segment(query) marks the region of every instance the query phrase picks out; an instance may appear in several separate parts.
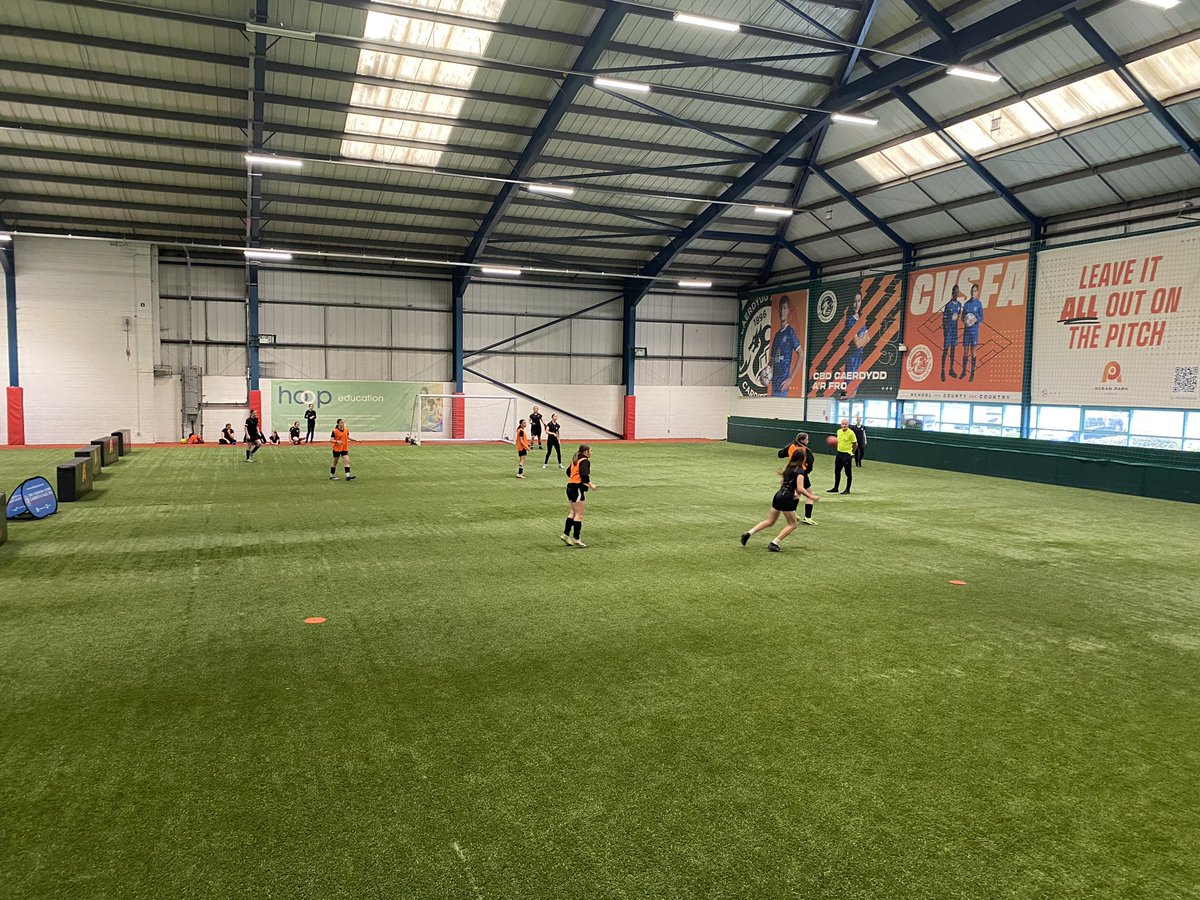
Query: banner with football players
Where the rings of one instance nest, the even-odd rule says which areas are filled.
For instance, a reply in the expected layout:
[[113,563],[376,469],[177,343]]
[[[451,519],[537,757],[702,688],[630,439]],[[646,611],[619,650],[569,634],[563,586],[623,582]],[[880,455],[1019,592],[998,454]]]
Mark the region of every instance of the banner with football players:
[[1029,266],[1029,253],[1019,254],[915,270],[909,272],[903,342],[906,347],[899,397],[910,400],[951,400],[1020,403],[1022,394]]
[[1200,368],[1200,229],[1187,229],[1078,245],[1039,252],[1037,266],[1032,402],[1036,403],[1184,409],[1200,409],[1200,392],[1197,385]]
[[739,327],[737,378],[740,395],[750,397],[803,397],[804,359],[808,289],[799,289],[748,297],[742,300]]
[[813,293],[809,338],[808,396],[815,398],[895,398],[899,384],[900,302],[901,274],[897,272],[850,279],[821,281]]

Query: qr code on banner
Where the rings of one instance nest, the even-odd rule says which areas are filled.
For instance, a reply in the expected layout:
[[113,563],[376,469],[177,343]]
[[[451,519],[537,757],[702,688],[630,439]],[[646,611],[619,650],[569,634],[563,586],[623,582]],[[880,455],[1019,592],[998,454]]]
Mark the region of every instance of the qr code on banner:
[[1191,367],[1176,367],[1175,369],[1172,393],[1192,394],[1197,392],[1198,374],[1200,371],[1200,366],[1193,366]]

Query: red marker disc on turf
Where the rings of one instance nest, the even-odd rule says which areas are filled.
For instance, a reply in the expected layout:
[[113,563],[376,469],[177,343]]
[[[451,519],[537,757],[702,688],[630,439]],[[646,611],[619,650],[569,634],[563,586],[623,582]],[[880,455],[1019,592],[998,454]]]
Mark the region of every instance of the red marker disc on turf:
[[319,624],[323,623],[327,620],[322,617],[309,617],[304,620],[305,624]]
[[968,583],[961,580],[949,580],[949,584],[953,585],[964,586]]

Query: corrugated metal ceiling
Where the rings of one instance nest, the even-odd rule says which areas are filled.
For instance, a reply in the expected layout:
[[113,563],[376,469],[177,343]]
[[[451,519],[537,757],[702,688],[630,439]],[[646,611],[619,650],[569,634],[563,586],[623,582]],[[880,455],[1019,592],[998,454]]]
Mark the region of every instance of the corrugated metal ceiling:
[[[209,0],[201,12],[224,23],[171,19],[168,12],[197,14],[188,0],[144,0],[125,11],[58,2],[6,4],[0,14],[0,63],[14,63],[0,88],[0,211],[10,227],[74,227],[241,241],[244,207],[248,68],[244,2]],[[643,263],[806,115],[794,107],[820,105],[840,65],[842,55],[765,61],[757,57],[807,54],[816,50],[786,36],[731,35],[689,27],[634,11],[626,16],[597,69],[637,68],[620,76],[709,97],[658,92],[634,98],[650,109],[585,85],[527,170],[527,178],[552,180],[604,171],[602,178],[577,178],[578,203],[566,204],[519,191],[496,231],[498,253]],[[509,176],[602,11],[565,0],[507,0],[487,44],[487,60],[477,66],[460,110],[434,171],[415,167],[391,169],[315,162],[339,157],[367,11],[319,0],[269,0],[270,23],[336,37],[342,44],[270,38],[264,127],[270,152],[310,157],[302,174],[263,174],[263,195],[271,198],[264,242],[299,238],[461,252],[501,190],[500,182],[453,175]],[[1039,215],[1052,216],[1200,188],[1200,169],[1145,112],[993,156],[986,167]],[[909,241],[928,243],[1015,224],[1020,218],[976,176],[958,164],[885,187],[853,159],[924,131],[910,111],[885,95],[869,105],[881,123],[876,127],[833,126],[823,140],[820,161],[840,161],[830,173]],[[993,85],[935,76],[910,85],[914,98],[939,122],[970,115],[1097,66],[1100,58],[1072,29],[1059,27],[996,54],[991,61],[1006,79]],[[786,232],[809,256],[825,261],[892,249],[892,242],[816,176],[810,178]],[[820,25],[850,39],[859,20],[856,11],[802,2],[816,27],[773,0],[652,0],[652,6],[729,18],[798,35],[821,35]],[[1200,36],[1200,9],[1190,2],[1164,13],[1119,2],[1089,18],[1116,50],[1129,55],[1161,42]],[[725,210],[709,229],[744,234],[747,240],[692,240],[674,267],[710,260],[721,271],[755,276],[770,246],[753,238],[774,235],[778,225],[743,207]],[[880,0],[867,43],[917,53],[937,38],[904,0]],[[743,202],[786,205],[802,169],[786,163],[742,195]],[[937,0],[956,29],[1012,5],[1002,0]],[[1174,104],[1173,112],[1194,136],[1200,127],[1200,100]],[[525,74],[504,70],[505,61],[552,70]],[[688,127],[696,119],[746,147]],[[740,71],[745,60],[781,74]],[[658,226],[663,234],[618,235]],[[586,190],[592,185],[617,187],[620,193]],[[810,151],[803,145],[789,156],[802,161]],[[572,233],[585,242],[572,253]]]

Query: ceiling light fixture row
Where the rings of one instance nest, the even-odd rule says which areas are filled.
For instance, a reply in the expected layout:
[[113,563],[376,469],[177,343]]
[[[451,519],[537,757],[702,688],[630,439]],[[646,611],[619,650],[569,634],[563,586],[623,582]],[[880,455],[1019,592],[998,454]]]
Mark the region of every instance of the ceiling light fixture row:
[[[675,12],[672,17],[676,23],[703,27],[734,33],[741,32],[741,25],[737,22],[710,18],[683,12]],[[946,66],[946,73],[953,76],[962,77],[991,82],[1000,81],[1001,75],[990,70],[958,65]],[[843,46],[867,52],[879,52],[898,57],[905,55],[845,42],[836,42]],[[1176,5],[1182,0],[1137,0],[1150,5],[1165,9]],[[651,90],[648,86],[625,81],[623,89],[644,92]],[[853,124],[876,124],[877,120],[869,121],[860,121],[865,117],[851,117],[847,119],[839,119],[834,115],[835,121],[851,122],[854,118]],[[924,62],[935,62],[917,57],[905,57]]]
[[[241,251],[248,262],[292,262],[295,254],[285,250],[254,248],[246,248]],[[517,267],[480,264],[478,267],[482,275],[501,277],[520,277],[524,270]],[[706,289],[712,287],[712,280],[690,279],[677,280],[677,286],[681,288]],[[561,271],[556,274],[591,275],[597,274],[604,276],[604,272],[597,273]],[[466,265],[473,268],[470,264],[435,262],[439,265]],[[0,234],[0,242],[12,239],[8,234]],[[406,258],[402,261],[436,263],[429,260],[410,260]],[[322,256],[327,255],[318,253],[311,255]]]

